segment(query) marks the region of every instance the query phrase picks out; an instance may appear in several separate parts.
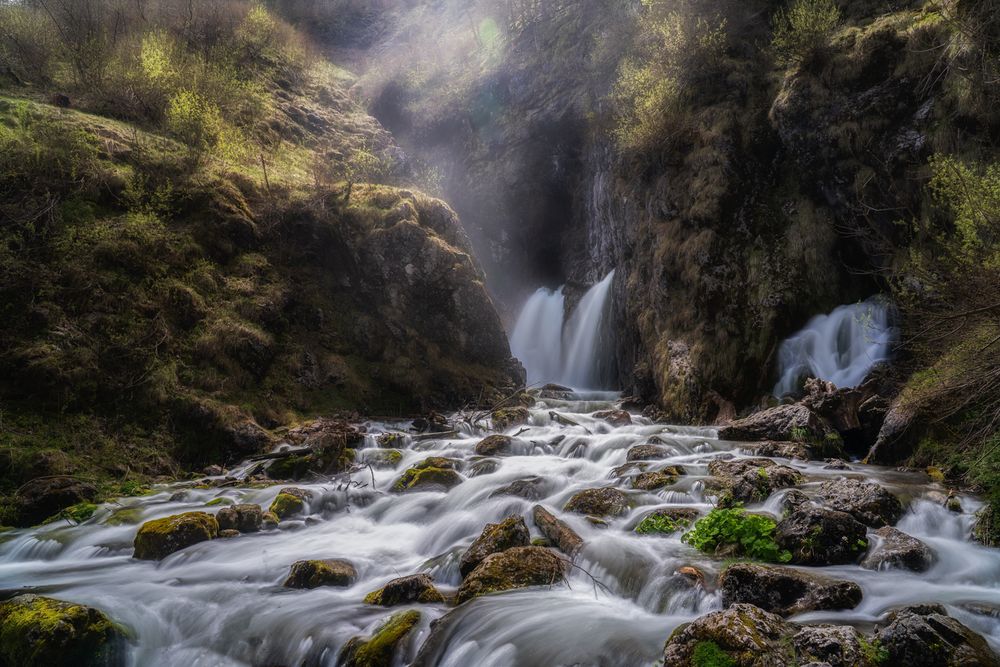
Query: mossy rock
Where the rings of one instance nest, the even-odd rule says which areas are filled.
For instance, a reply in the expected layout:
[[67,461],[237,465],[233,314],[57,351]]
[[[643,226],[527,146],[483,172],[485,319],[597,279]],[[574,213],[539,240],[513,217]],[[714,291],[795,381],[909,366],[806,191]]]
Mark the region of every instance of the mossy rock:
[[366,595],[364,600],[366,604],[388,607],[404,604],[414,603],[435,604],[444,603],[444,598],[434,585],[431,577],[425,574],[417,574],[391,580],[383,587]]
[[143,509],[139,507],[124,507],[117,510],[104,520],[104,524],[113,526],[138,524],[143,514]]
[[478,455],[491,457],[494,456],[506,456],[512,454],[513,440],[510,436],[499,434],[494,434],[485,438],[476,444],[474,451]]
[[140,528],[134,540],[134,557],[138,559],[151,560],[159,560],[175,552],[197,543],[213,539],[218,535],[219,527],[216,519],[213,515],[203,512],[189,512],[146,522]]
[[550,586],[563,581],[566,562],[551,550],[542,547],[526,546],[513,548],[487,556],[464,580],[457,594],[457,602],[461,603],[482,595],[533,586]]
[[602,488],[586,489],[574,494],[563,509],[566,511],[598,517],[617,516],[625,513],[628,508],[628,498],[622,491],[608,487]]
[[125,632],[100,611],[86,606],[34,595],[22,595],[0,604],[0,664],[12,667],[116,667],[125,663]]
[[63,520],[69,521],[70,523],[79,524],[91,518],[98,509],[98,505],[88,502],[81,502],[64,509],[55,515],[46,520],[43,524],[48,524]]
[[487,524],[481,534],[463,555],[460,562],[460,572],[463,577],[468,576],[485,558],[494,553],[498,553],[514,547],[528,546],[530,542],[530,534],[522,516],[518,515],[509,517],[498,523]]
[[648,491],[656,490],[672,484],[676,482],[676,477],[671,475],[664,471],[654,471],[652,472],[645,472],[641,473],[634,478],[632,482],[633,488]]
[[357,579],[357,571],[350,562],[340,559],[324,559],[322,560],[309,560],[297,561],[292,565],[289,575],[282,585],[289,588],[310,589],[326,586],[348,587]]
[[398,466],[403,459],[403,455],[401,451],[397,449],[373,449],[365,452],[364,457],[364,462],[378,468],[394,468]]
[[308,455],[292,456],[286,458],[273,461],[266,471],[267,477],[274,480],[293,480],[298,481],[307,475],[315,464],[315,457],[309,453]]
[[528,422],[530,415],[527,407],[520,407],[506,408],[495,410],[491,413],[491,418],[494,430],[505,431],[515,426],[523,425]]
[[355,637],[346,644],[339,657],[338,664],[344,667],[391,667],[394,663],[394,658],[400,646],[421,619],[420,611],[408,610],[393,615],[366,640]]
[[305,510],[306,502],[312,498],[312,493],[306,490],[293,487],[287,487],[282,489],[271,504],[268,511],[281,520],[300,514]]
[[205,507],[223,506],[227,506],[235,504],[234,500],[228,497],[220,496],[213,499],[205,503]]
[[412,490],[430,490],[435,488],[447,490],[463,482],[463,477],[453,469],[458,466],[456,461],[441,457],[431,457],[407,469],[394,485],[393,490],[397,492],[404,492]]

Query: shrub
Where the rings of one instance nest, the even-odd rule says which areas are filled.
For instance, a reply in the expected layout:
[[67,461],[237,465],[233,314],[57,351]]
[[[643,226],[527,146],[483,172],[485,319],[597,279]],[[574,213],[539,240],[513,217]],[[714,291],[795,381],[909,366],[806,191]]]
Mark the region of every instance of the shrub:
[[983,264],[991,268],[1000,268],[1000,162],[988,164],[966,163],[950,156],[936,155],[930,161],[933,175],[929,185],[935,200],[947,210],[954,224],[956,234],[953,240],[943,239],[952,256],[962,264]]
[[21,6],[0,4],[0,74],[6,74],[13,77],[21,83],[36,82],[44,84],[50,82],[54,74],[58,41],[53,28],[47,19],[40,13]]
[[740,507],[725,509],[715,509],[696,523],[693,529],[681,538],[684,542],[706,553],[714,553],[721,549],[732,550],[732,555],[745,557],[768,562],[788,562],[791,558],[790,552],[781,549],[774,540],[775,522],[768,517],[749,514]]
[[787,64],[807,64],[822,53],[826,47],[830,36],[840,23],[841,13],[834,0],[794,0],[792,5],[776,14],[774,25],[773,46],[780,62]]

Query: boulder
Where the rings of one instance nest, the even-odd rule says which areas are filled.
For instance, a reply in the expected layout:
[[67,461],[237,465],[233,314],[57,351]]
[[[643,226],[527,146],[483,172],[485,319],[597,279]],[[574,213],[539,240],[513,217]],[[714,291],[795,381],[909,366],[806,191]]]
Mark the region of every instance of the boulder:
[[519,426],[527,423],[530,417],[529,410],[525,407],[514,407],[494,410],[491,414],[491,419],[494,430],[505,431],[515,426]]
[[533,501],[540,500],[548,495],[548,483],[546,479],[541,477],[536,476],[515,481],[497,489],[491,493],[490,497],[513,496]]
[[891,465],[897,463],[911,454],[919,438],[921,429],[917,427],[918,421],[916,408],[903,397],[898,397],[889,407],[885,415],[874,444],[869,451],[865,460],[869,463],[881,465]]
[[861,588],[853,582],[835,579],[786,567],[770,566],[748,563],[738,563],[727,568],[721,573],[720,582],[724,606],[740,603],[752,604],[766,611],[784,616],[817,610],[851,609],[857,606],[863,598]]
[[365,451],[364,456],[364,462],[371,465],[376,468],[394,468],[399,465],[403,458],[402,452],[397,449],[370,449]]
[[889,526],[885,526],[873,532],[877,539],[876,543],[861,563],[861,567],[873,570],[879,570],[897,568],[920,572],[925,571],[933,565],[935,558],[933,553],[927,545],[917,539]]
[[535,586],[550,586],[563,580],[565,562],[552,551],[542,547],[526,546],[512,548],[499,553],[489,555],[466,577],[457,593],[457,602],[461,603],[479,596],[514,589]]
[[476,445],[474,450],[477,455],[486,456],[504,456],[512,454],[513,439],[509,436],[498,434],[493,434],[483,439]]
[[776,490],[796,486],[803,481],[802,475],[794,469],[765,458],[725,460],[716,459],[710,462],[708,468],[710,473],[715,479],[710,481],[712,487],[723,491],[724,497],[719,506],[726,506],[738,502],[759,502],[765,500]]
[[655,490],[667,486],[676,482],[676,476],[671,474],[668,470],[662,470],[658,471],[644,472],[633,478],[632,483],[633,488],[648,491]]
[[217,537],[221,539],[226,539],[238,537],[241,535],[240,531],[233,529],[220,529]]
[[213,539],[218,536],[219,528],[216,518],[209,513],[195,511],[146,522],[139,529],[134,540],[134,558],[146,560],[160,560],[175,552],[197,543]]
[[93,485],[70,476],[52,476],[32,480],[23,485],[14,496],[12,521],[16,527],[29,527],[40,523],[67,508],[80,503],[93,501],[97,497],[98,491]]
[[603,420],[615,427],[619,427],[632,424],[632,419],[630,414],[624,410],[606,410],[593,413],[594,418]]
[[406,470],[393,486],[393,490],[397,492],[441,490],[447,490],[463,482],[463,478],[455,469],[458,463],[453,460],[441,457],[430,457]]
[[391,667],[398,662],[396,658],[402,646],[421,618],[421,613],[413,609],[394,614],[367,639],[356,637],[346,643],[339,656],[336,664],[341,667]]
[[592,489],[585,489],[573,495],[563,509],[571,512],[598,517],[611,516],[617,516],[625,513],[628,508],[627,496],[619,490],[610,487]]
[[998,667],[1000,661],[982,637],[958,621],[950,617],[941,605],[922,605],[908,607],[889,614],[887,626],[879,634],[881,646],[889,653],[886,664],[910,667]]
[[389,607],[405,604],[417,603],[434,604],[444,603],[444,598],[434,585],[431,577],[425,574],[417,574],[394,579],[381,588],[368,594],[364,600],[367,604]]
[[682,507],[672,507],[655,510],[644,515],[635,526],[635,532],[641,534],[672,534],[687,529],[698,519],[700,513],[697,509]]
[[903,509],[899,500],[877,483],[847,478],[826,481],[820,486],[819,497],[825,504],[836,510],[848,513],[864,524],[875,528],[895,524],[903,513]]
[[792,637],[791,644],[797,656],[812,662],[802,663],[804,667],[868,667],[892,667],[892,663],[885,661],[877,640],[869,640],[851,626],[824,625],[804,626]]
[[576,556],[582,548],[584,543],[582,538],[564,522],[540,505],[536,505],[533,509],[533,520],[539,531],[553,544],[560,550],[572,558]]
[[787,641],[791,633],[791,625],[778,616],[748,604],[734,604],[727,609],[707,614],[690,623],[682,625],[670,636],[664,648],[663,664],[672,666],[779,667],[787,667],[793,663],[794,656],[789,655]]
[[661,460],[669,457],[670,453],[667,448],[655,445],[647,444],[635,446],[629,449],[626,455],[626,461],[630,462],[639,461]]
[[530,545],[530,534],[522,516],[511,516],[498,523],[487,525],[481,534],[463,555],[460,561],[460,572],[463,578],[468,576],[487,556],[515,547],[526,546]]
[[823,507],[803,505],[779,522],[775,530],[775,539],[781,549],[788,550],[792,555],[792,563],[802,565],[824,565],[843,564],[856,562],[867,549],[866,527],[849,514]]
[[311,491],[294,487],[286,487],[281,489],[269,508],[269,512],[281,520],[300,514],[305,510],[306,503],[312,499],[313,495]]
[[264,512],[260,506],[255,504],[238,504],[220,509],[216,516],[220,531],[225,530],[235,530],[241,533],[256,532],[261,530]]
[[91,607],[40,596],[27,594],[17,596],[0,604],[0,665],[7,667],[118,667],[126,663],[125,633],[102,612]]
[[357,572],[353,565],[348,561],[340,559],[325,559],[321,560],[304,560],[293,563],[288,576],[283,583],[284,587],[300,589],[312,589],[323,586],[347,587],[354,583],[357,577]]
[[742,419],[736,420],[719,429],[718,436],[721,440],[738,441],[824,441],[828,434],[836,432],[827,421],[804,405],[798,404],[788,404],[767,409]]

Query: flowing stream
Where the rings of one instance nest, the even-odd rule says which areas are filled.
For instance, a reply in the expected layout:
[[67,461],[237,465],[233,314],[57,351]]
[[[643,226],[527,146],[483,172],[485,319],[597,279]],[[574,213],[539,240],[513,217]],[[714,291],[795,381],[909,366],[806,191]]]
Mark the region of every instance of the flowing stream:
[[[632,531],[645,512],[665,506],[687,506],[707,514],[712,505],[703,488],[710,459],[743,456],[739,444],[717,440],[714,429],[655,424],[634,414],[632,425],[613,427],[592,414],[611,405],[615,395],[594,393],[571,400],[539,400],[531,411],[529,425],[508,430],[517,435],[513,455],[496,459],[496,469],[476,465],[475,444],[489,432],[465,427],[461,434],[440,439],[408,440],[398,467],[374,471],[374,489],[367,469],[353,476],[367,488],[342,488],[336,484],[295,484],[316,494],[303,519],[282,521],[278,529],[197,544],[157,562],[133,560],[131,547],[139,522],[191,510],[217,511],[206,504],[218,497],[268,506],[281,487],[197,489],[185,483],[159,487],[153,494],[107,504],[82,525],[62,523],[2,533],[0,548],[0,588],[29,591],[99,607],[132,630],[131,664],[143,667],[164,665],[190,667],[334,665],[340,648],[353,636],[368,634],[394,611],[364,604],[363,597],[395,577],[426,572],[447,595],[460,585],[458,558],[488,523],[521,513],[536,536],[530,513],[536,502],[492,493],[515,480],[539,477],[540,503],[568,522],[586,541],[563,585],[514,591],[475,599],[461,606],[417,605],[423,618],[399,657],[402,665],[412,662],[433,621],[450,612],[441,646],[427,657],[431,664],[453,667],[591,665],[644,666],[656,663],[673,628],[722,605],[713,581],[725,562],[684,545],[679,536],[643,536]],[[930,545],[937,562],[928,572],[869,571],[853,565],[809,569],[856,581],[864,590],[864,601],[851,611],[812,612],[793,619],[853,624],[869,630],[893,606],[932,601],[945,604],[952,615],[1000,647],[1000,619],[981,610],[1000,608],[1000,551],[984,548],[968,540],[979,500],[962,495],[963,513],[950,513],[941,504],[942,488],[922,474],[851,463],[848,470],[829,470],[824,463],[781,460],[807,476],[801,489],[809,495],[820,482],[843,475],[878,480],[909,508],[897,527]],[[628,473],[615,474],[629,448],[658,437],[671,456],[650,466],[682,465],[688,473],[675,484],[653,493],[631,489]],[[286,589],[280,586],[294,560],[345,557],[358,568],[358,581],[348,588]],[[464,481],[449,491],[391,492],[392,484],[406,467],[433,455],[458,458]],[[576,491],[613,484],[629,493],[629,513],[602,525],[560,510]],[[372,454],[379,431],[408,430],[409,423],[369,423],[361,461]],[[688,564],[705,572],[705,588],[676,572]],[[751,510],[779,513],[781,491]],[[554,421],[551,411],[577,422]]]

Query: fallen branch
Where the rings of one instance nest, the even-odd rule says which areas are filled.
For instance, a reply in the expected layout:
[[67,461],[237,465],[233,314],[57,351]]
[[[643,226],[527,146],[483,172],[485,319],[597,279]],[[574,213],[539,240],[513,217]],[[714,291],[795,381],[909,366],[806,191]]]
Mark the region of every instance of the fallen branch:
[[308,447],[303,448],[291,449],[248,457],[247,460],[253,462],[271,460],[288,458],[294,456],[308,454],[313,452],[312,448]]

